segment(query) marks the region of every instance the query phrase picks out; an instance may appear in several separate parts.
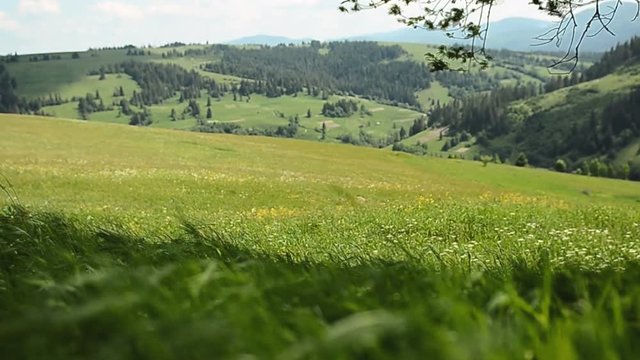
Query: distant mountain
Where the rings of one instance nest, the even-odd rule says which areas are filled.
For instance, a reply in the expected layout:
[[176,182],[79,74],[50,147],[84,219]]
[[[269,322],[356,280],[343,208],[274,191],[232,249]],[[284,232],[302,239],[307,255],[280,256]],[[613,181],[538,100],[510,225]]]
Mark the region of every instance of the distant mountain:
[[260,35],[250,36],[237,39],[227,42],[227,44],[232,45],[262,45],[275,46],[281,44],[288,44],[292,43],[297,45],[303,42],[309,42],[313,39],[294,39],[286,37],[278,36],[264,35]]
[[[487,47],[495,49],[507,49],[517,51],[565,51],[570,42],[570,34],[566,35],[564,45],[559,48],[554,43],[544,44],[535,38],[558,26],[556,22],[522,18],[508,18],[490,24]],[[630,3],[625,3],[619,7],[615,20],[607,27],[616,35],[614,36],[605,31],[598,31],[602,27],[598,24],[593,24],[589,33],[590,35],[581,46],[581,51],[592,52],[602,52],[610,49],[620,42],[624,42],[640,34],[640,20],[632,21],[636,14],[636,4]],[[348,40],[358,40],[417,43],[438,45],[442,44],[448,45],[465,43],[461,40],[448,38],[444,32],[430,31],[419,29],[406,28],[389,32],[373,34],[348,38]],[[582,27],[577,29],[579,35],[593,13],[589,10],[585,10],[577,15],[577,21]]]

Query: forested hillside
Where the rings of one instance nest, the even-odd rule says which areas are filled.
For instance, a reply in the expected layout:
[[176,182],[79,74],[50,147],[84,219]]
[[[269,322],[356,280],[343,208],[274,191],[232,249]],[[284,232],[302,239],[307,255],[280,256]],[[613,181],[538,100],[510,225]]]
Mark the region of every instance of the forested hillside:
[[640,179],[639,147],[640,129],[640,38],[636,38],[607,52],[600,61],[583,71],[577,70],[570,74],[551,77],[542,90],[532,86],[504,87],[485,94],[479,94],[435,108],[430,113],[432,125],[449,127],[452,133],[468,132],[477,137],[477,144],[483,153],[495,154],[501,158],[514,160],[523,153],[531,165],[549,168],[562,159],[571,171],[600,176]]
[[418,108],[419,104],[415,96],[415,92],[429,87],[433,77],[424,64],[399,59],[406,52],[399,46],[382,46],[372,42],[342,42],[322,43],[315,41],[308,46],[285,46],[250,48],[240,48],[220,45],[216,49],[223,54],[220,61],[207,64],[204,69],[217,73],[232,75],[264,82],[264,86],[256,91],[270,97],[282,95],[278,88],[288,95],[308,89],[312,94],[320,91],[341,92],[399,104],[404,104]]

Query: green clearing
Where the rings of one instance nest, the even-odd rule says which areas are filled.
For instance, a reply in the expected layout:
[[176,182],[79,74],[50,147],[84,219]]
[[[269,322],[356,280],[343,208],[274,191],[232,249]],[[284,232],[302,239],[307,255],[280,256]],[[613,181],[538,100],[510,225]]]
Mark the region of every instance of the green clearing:
[[452,99],[449,95],[448,89],[438,82],[436,81],[431,84],[430,88],[418,92],[417,95],[420,103],[425,109],[429,109],[432,105],[432,101],[438,102],[438,100],[441,104],[445,104],[452,100]]
[[0,199],[0,355],[25,358],[284,358],[353,358],[514,359],[575,359],[632,358],[640,349],[636,339],[640,334],[640,266],[640,186],[636,183],[559,174],[547,171],[414,156],[352,146],[285,139],[202,134],[70,120],[2,115],[0,119],[0,171],[6,191]]
[[129,60],[146,60],[151,57],[132,57],[126,55],[127,50],[98,50],[87,52],[79,52],[80,59],[71,59],[71,53],[54,54],[63,57],[59,60],[55,60],[32,62],[28,61],[29,55],[21,56],[19,62],[7,64],[8,69],[19,85],[19,94],[28,98],[43,96],[59,92],[79,86],[82,92],[73,95],[83,96],[93,89],[85,88],[75,83],[86,83],[86,79],[89,72],[96,71],[102,66],[114,65]]
[[636,140],[636,141],[629,145],[617,154],[616,161],[619,164],[624,164],[634,160],[635,159],[640,157],[640,140]]
[[[232,94],[219,99],[211,98],[213,117],[212,121],[234,123],[246,128],[264,129],[287,125],[289,116],[299,116],[301,126],[297,138],[316,140],[320,138],[320,129],[324,121],[327,125],[327,136],[332,139],[345,134],[357,135],[361,129],[370,135],[381,138],[403,126],[407,129],[420,114],[414,111],[380,104],[365,99],[349,98],[361,102],[372,114],[362,116],[357,113],[347,118],[331,118],[323,116],[321,112],[325,100],[305,95],[270,98],[259,95],[252,95],[249,101],[233,101]],[[180,120],[183,111],[187,106],[187,102],[180,103],[177,96],[160,104],[149,107],[154,122],[151,127],[178,129],[190,129],[196,126],[196,119],[187,114],[184,120]],[[87,91],[94,94],[96,89],[111,89],[105,99],[106,105],[111,103],[112,86],[109,81],[101,81],[91,78],[74,88],[76,92]],[[53,115],[71,119],[79,117],[76,103],[68,103],[63,105],[46,107],[45,111]],[[118,110],[94,113],[89,116],[89,121],[95,121],[127,124],[129,120],[126,116],[118,117]],[[207,96],[205,92],[197,101],[204,117],[206,113]],[[124,87],[126,94],[131,95],[130,89],[136,84],[129,80],[130,84]],[[179,119],[173,122],[170,117],[172,108],[176,111]],[[326,101],[334,102],[343,97],[333,96]],[[311,110],[312,118],[307,118],[307,110]]]

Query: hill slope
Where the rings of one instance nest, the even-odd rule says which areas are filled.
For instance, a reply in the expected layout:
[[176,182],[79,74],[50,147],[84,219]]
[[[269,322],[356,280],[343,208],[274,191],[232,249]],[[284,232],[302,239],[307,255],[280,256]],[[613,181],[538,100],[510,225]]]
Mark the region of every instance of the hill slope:
[[587,166],[583,161],[598,158],[618,169],[624,166],[630,166],[631,179],[640,180],[640,149],[636,146],[640,138],[638,130],[637,104],[639,103],[638,90],[640,86],[640,64],[636,60],[634,65],[626,65],[618,68],[608,75],[526,100],[512,103],[507,110],[507,117],[517,118],[522,114],[527,114],[522,122],[516,122],[510,134],[493,140],[488,148],[505,156],[521,151],[528,154],[531,162],[539,166],[551,167],[558,158],[562,158],[569,162],[573,169],[580,168],[582,172],[587,171]]
[[[4,155],[0,172],[12,180],[21,199],[28,205],[60,207],[76,211],[78,204],[76,194],[82,189],[82,208],[95,210],[119,208],[126,212],[157,208],[156,204],[187,209],[199,208],[213,212],[225,209],[249,210],[255,207],[276,207],[302,208],[310,206],[354,205],[361,196],[370,205],[382,204],[388,201],[417,201],[418,197],[454,195],[459,198],[476,197],[484,193],[507,192],[581,202],[621,201],[633,204],[639,199],[638,184],[634,183],[557,174],[552,172],[503,166],[484,168],[477,162],[424,158],[351,146],[269,138],[201,134],[32,117],[0,115],[0,128],[5,135],[0,143],[0,149]],[[584,197],[583,190],[589,190],[593,196]]]

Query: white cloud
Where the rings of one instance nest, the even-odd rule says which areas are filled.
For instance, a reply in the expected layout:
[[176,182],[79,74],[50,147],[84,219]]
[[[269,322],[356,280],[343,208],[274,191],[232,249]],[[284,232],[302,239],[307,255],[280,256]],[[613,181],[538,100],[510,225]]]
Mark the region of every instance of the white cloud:
[[21,13],[30,13],[34,14],[45,13],[52,13],[56,14],[60,13],[60,7],[59,0],[19,0],[18,8]]
[[2,12],[0,12],[0,30],[15,31],[19,30],[19,23],[13,19],[12,19]]
[[143,17],[143,10],[138,6],[117,1],[105,1],[97,3],[92,7],[97,10],[105,15],[118,18],[129,19],[137,19]]

